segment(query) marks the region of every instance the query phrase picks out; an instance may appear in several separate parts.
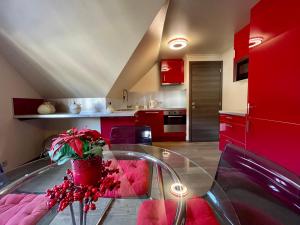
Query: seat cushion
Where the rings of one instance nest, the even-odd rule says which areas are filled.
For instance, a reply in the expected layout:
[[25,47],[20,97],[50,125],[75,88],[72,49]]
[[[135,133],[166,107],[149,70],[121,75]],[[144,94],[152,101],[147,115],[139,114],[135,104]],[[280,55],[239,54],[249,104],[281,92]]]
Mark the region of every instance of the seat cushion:
[[0,225],[33,225],[37,223],[48,211],[47,202],[48,199],[43,195],[27,194],[9,194],[4,196],[4,197],[0,199]]
[[[177,203],[173,200],[147,200],[142,203],[139,209],[137,221],[137,225],[172,225],[176,214]],[[185,225],[220,225],[208,203],[203,199],[199,197],[195,197],[197,198],[192,198],[187,201],[186,210],[186,221]]]
[[120,188],[112,191],[107,191],[104,197],[117,198],[135,197],[140,196],[145,196],[148,194],[148,190],[150,182],[150,170],[148,162],[145,160],[113,160],[110,168],[118,168],[120,173],[112,175],[116,178],[115,179],[121,181]]

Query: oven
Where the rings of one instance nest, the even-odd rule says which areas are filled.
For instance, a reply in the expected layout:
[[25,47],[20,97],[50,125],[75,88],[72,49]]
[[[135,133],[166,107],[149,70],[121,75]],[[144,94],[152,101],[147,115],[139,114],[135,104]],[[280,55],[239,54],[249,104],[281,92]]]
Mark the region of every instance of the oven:
[[182,132],[186,132],[186,110],[165,110],[164,113],[164,133]]

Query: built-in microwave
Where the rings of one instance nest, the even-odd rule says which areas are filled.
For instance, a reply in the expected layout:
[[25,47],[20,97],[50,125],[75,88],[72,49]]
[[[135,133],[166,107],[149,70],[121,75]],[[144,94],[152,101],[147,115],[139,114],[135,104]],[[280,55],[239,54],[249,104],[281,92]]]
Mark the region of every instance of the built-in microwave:
[[249,59],[248,57],[243,59],[235,63],[234,78],[234,82],[236,81],[245,80],[243,79],[248,79],[248,71]]

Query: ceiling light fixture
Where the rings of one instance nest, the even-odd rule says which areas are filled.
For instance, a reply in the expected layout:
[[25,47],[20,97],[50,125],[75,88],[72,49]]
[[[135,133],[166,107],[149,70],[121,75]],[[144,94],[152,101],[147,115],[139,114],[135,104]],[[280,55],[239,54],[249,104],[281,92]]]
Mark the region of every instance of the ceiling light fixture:
[[250,38],[249,43],[249,48],[252,48],[261,44],[263,40],[263,38],[261,37],[253,37],[255,38]]
[[179,50],[185,48],[188,44],[188,43],[187,39],[183,38],[177,38],[170,40],[168,43],[169,48],[173,50]]

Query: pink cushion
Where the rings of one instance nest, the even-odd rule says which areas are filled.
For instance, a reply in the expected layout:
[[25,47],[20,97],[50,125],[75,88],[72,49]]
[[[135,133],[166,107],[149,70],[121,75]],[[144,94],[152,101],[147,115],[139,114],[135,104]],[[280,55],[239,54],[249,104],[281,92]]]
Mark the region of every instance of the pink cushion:
[[115,190],[106,192],[105,197],[118,198],[127,197],[131,197],[147,195],[148,193],[149,182],[149,178],[150,174],[149,165],[146,160],[113,160],[110,168],[119,168],[120,172],[118,174],[112,175],[121,182],[120,188]]
[[44,195],[26,194],[9,194],[4,196],[4,197],[0,199],[0,225],[34,225],[46,214],[48,210],[47,203],[47,199]]
[[[176,201],[172,200],[147,200],[142,203],[139,209],[137,221],[137,225],[172,225],[175,217],[177,205]],[[185,225],[219,225],[218,221],[215,217],[214,213],[207,202],[203,199],[199,197],[195,198],[187,200],[186,213],[186,221]]]

